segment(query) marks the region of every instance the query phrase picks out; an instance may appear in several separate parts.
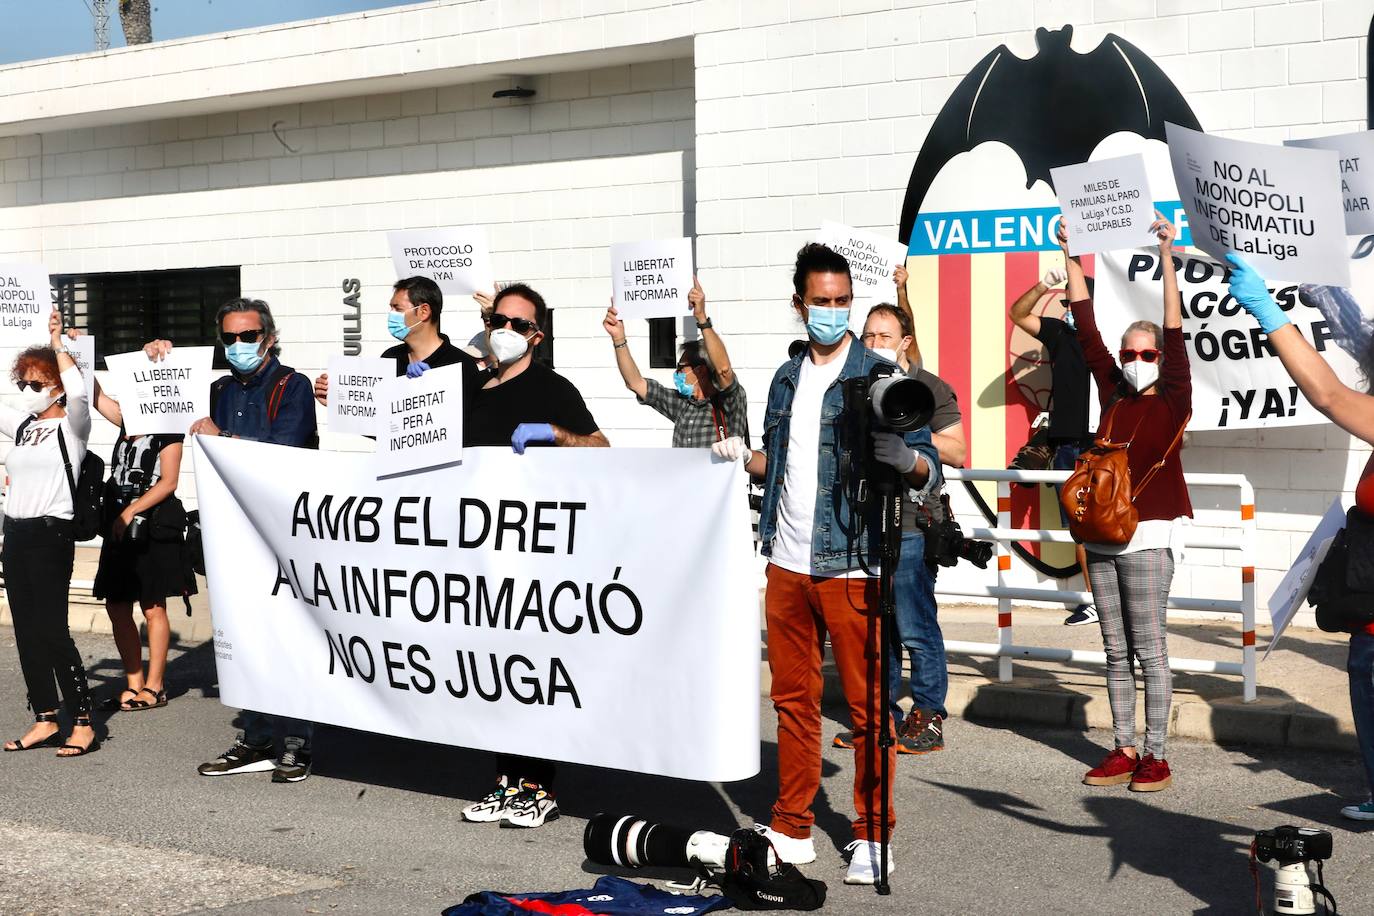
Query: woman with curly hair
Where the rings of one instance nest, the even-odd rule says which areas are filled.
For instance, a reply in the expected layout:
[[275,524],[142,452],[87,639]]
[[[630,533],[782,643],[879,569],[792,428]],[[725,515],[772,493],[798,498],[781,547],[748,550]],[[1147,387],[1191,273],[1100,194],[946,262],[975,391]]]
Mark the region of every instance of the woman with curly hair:
[[24,735],[3,745],[7,753],[59,743],[58,684],[73,721],[72,733],[56,752],[60,758],[82,756],[100,748],[91,721],[91,698],[80,654],[71,638],[68,622],[68,597],[74,558],[73,530],[75,478],[86,452],[91,426],[89,401],[81,371],[63,345],[61,313],[54,309],[49,320],[51,346],[30,347],[17,356],[11,375],[18,390],[13,404],[0,405],[0,434],[15,444],[4,461],[10,481],[4,507],[3,544],[0,555],[21,667],[35,721]]

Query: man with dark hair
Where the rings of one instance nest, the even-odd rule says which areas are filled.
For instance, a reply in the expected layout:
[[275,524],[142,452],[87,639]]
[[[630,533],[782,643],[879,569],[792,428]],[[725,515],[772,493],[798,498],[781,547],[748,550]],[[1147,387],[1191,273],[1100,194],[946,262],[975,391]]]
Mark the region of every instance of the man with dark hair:
[[[524,283],[505,286],[494,298],[493,307],[486,319],[489,349],[498,366],[478,392],[465,427],[465,446],[507,446],[522,455],[529,446],[604,447],[609,445],[575,387],[562,376],[533,358],[533,351],[544,338],[547,307],[542,296]],[[553,785],[557,769],[552,761],[501,754],[497,758],[498,780],[494,788],[481,799],[463,809],[462,817],[469,822],[500,823],[501,827],[534,828],[560,816]]]
[[608,310],[602,325],[612,340],[618,370],[627,388],[635,393],[640,403],[651,407],[673,422],[672,447],[702,448],[733,435],[741,436],[748,444],[747,397],[732,368],[723,343],[706,314],[704,292],[696,278],[688,297],[702,339],[684,343],[673,378],[675,391],[642,376],[630,352],[625,326],[613,304]]
[[[444,296],[438,285],[429,277],[416,276],[400,280],[394,284],[388,315],[388,332],[401,343],[384,350],[381,357],[395,360],[397,376],[419,377],[425,370],[457,364],[462,366],[463,402],[466,416],[481,385],[480,369],[477,360],[451,343],[448,337],[439,331]],[[315,399],[323,405],[328,401],[328,374],[323,372],[314,382]]]
[[[752,452],[738,436],[713,445],[713,452],[727,459],[742,459],[750,475],[765,482],[759,528],[763,554],[770,558],[765,599],[772,698],[778,715],[779,790],[770,825],[758,825],[783,860],[797,865],[815,860],[812,805],[820,784],[822,651],[827,631],[854,727],[855,763],[854,801],[857,810],[846,883],[871,884],[877,880],[881,851],[879,735],[888,725],[886,685],[881,682],[878,580],[880,537],[879,500],[866,500],[849,465],[867,454],[896,470],[908,485],[924,492],[941,482],[939,459],[927,428],[906,433],[874,432],[871,443],[855,441],[844,408],[845,381],[868,376],[883,361],[861,345],[848,328],[853,286],[847,259],[815,242],[798,251],[792,305],[808,331],[808,347],[779,368],[769,388],[762,451]],[[889,784],[887,830],[895,825]],[[888,748],[890,767],[896,751]]]
[[[279,361],[280,348],[277,328],[268,304],[262,300],[241,298],[222,305],[217,316],[221,342],[232,372],[211,385],[211,415],[193,422],[189,434],[239,438],[295,447],[316,448],[318,441],[315,411],[307,378]],[[216,776],[273,770],[273,783],[301,782],[311,773],[313,723],[242,709],[240,719],[243,729],[230,749],[197,769],[202,776]],[[159,360],[173,349],[172,341],[156,339],[144,347],[150,359]],[[283,732],[284,753],[276,760],[273,747],[277,731]]]

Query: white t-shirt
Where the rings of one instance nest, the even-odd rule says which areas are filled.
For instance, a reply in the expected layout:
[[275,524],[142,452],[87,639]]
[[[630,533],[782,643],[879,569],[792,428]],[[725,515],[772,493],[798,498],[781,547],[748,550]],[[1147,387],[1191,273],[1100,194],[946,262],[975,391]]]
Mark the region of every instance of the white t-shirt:
[[[6,470],[10,480],[3,514],[10,518],[23,519],[50,516],[70,520],[74,514],[71,490],[57,435],[59,427],[67,447],[74,477],[79,475],[91,429],[89,398],[80,368],[72,367],[62,372],[60,376],[67,400],[65,417],[29,422],[20,442],[10,450],[5,460]],[[0,436],[12,443],[18,428],[30,415],[0,401]]]
[[1173,551],[1175,564],[1181,564],[1184,550],[1183,543],[1186,537],[1186,526],[1190,520],[1186,516],[1170,520],[1166,519],[1147,520],[1139,522],[1131,540],[1125,544],[1083,544],[1088,552],[1106,556],[1119,556],[1148,549],[1168,548]]
[[[819,478],[818,455],[822,404],[827,389],[839,377],[844,365],[847,348],[836,353],[831,361],[823,365],[814,365],[809,353],[802,361],[791,409],[786,459],[778,515],[777,530],[770,559],[772,563],[792,572],[808,575],[827,575],[813,571],[812,540]],[[865,575],[861,570],[839,575]]]

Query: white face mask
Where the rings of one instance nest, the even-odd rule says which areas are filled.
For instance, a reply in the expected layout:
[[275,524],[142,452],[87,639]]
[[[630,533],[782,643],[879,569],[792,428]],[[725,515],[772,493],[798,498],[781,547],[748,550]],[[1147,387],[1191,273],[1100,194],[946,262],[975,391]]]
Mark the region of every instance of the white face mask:
[[500,328],[489,332],[489,344],[491,353],[497,360],[500,365],[507,365],[516,361],[525,355],[529,347],[529,341],[522,335],[510,328]]
[[1140,392],[1146,390],[1158,380],[1159,372],[1158,362],[1150,363],[1138,359],[1125,365],[1122,370],[1125,380],[1135,391]]
[[881,357],[895,363],[897,362],[897,354],[894,349],[884,348],[870,348],[872,352]]
[[27,387],[15,396],[15,405],[21,411],[36,416],[44,412],[58,400],[60,395],[55,394],[55,386],[50,386],[36,392]]

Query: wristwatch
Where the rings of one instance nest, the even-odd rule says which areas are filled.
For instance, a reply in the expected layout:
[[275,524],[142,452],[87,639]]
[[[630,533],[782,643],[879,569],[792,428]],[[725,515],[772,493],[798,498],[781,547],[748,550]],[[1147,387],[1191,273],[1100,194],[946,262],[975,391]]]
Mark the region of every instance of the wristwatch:
[[713,324],[711,318],[709,317],[703,322],[698,322],[696,327],[700,330],[704,330],[713,328]]
[[220,430],[218,435],[221,437],[226,437],[231,438],[232,434],[226,430]]

